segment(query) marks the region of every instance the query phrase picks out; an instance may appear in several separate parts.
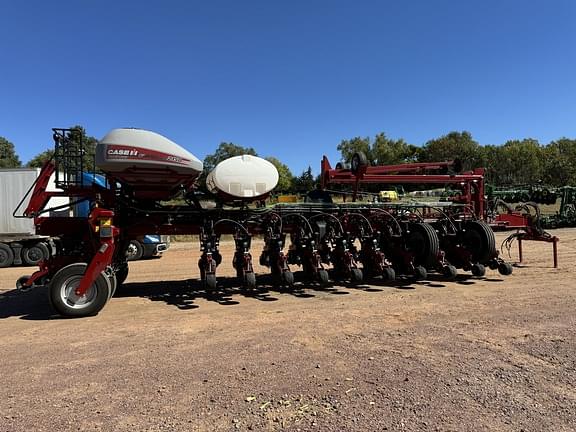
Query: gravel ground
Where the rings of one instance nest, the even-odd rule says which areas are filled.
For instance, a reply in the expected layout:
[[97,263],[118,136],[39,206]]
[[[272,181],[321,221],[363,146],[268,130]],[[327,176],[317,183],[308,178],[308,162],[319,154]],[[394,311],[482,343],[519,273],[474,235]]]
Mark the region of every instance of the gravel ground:
[[[398,430],[417,431],[571,431],[576,430],[576,300],[573,263],[576,258],[576,230],[558,230],[560,267],[552,269],[552,244],[531,242],[524,245],[525,263],[507,278],[489,270],[482,280],[461,275],[455,283],[436,279],[416,284],[336,286],[327,289],[300,286],[295,292],[278,292],[265,285],[257,293],[247,294],[235,288],[233,278],[222,279],[223,293],[207,296],[197,281],[198,244],[174,244],[163,258],[132,263],[127,284],[97,317],[61,320],[51,314],[44,289],[23,294],[12,291],[15,279],[28,269],[0,269],[0,356],[2,367],[0,394],[0,431],[370,431]],[[232,244],[225,242],[221,275],[231,275]]]

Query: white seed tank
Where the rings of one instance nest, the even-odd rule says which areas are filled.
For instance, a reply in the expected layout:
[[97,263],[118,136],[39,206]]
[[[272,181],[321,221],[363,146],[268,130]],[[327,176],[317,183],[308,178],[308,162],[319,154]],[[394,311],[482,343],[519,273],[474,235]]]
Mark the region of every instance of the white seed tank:
[[219,163],[208,175],[206,181],[207,189],[213,193],[219,193],[233,199],[245,200],[256,199],[264,196],[271,192],[278,183],[279,175],[275,166],[267,160],[251,155],[242,155],[227,159]]
[[155,132],[140,129],[120,128],[111,131],[102,138],[96,148],[96,165],[105,172],[117,173],[129,168],[144,169],[168,168],[180,174],[198,175],[202,172],[203,164],[197,157],[169,139]]

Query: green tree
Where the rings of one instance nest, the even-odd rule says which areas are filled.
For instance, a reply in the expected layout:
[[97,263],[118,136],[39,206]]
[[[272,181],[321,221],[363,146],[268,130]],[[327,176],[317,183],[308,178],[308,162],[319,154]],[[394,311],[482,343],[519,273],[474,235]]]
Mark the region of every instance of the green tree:
[[307,192],[313,190],[316,186],[316,181],[314,175],[312,174],[312,170],[310,165],[307,170],[304,170],[300,176],[294,178],[294,182],[293,189],[294,191],[303,192]]
[[71,136],[71,140],[79,143],[81,139],[82,141],[84,151],[83,160],[84,172],[92,172],[96,171],[95,162],[95,150],[98,140],[94,137],[87,135],[84,127],[79,125],[71,126],[72,131]]
[[26,166],[28,167],[35,168],[41,168],[48,160],[52,159],[52,158],[54,154],[54,150],[46,150],[38,154],[28,162],[27,162]]
[[419,154],[419,160],[423,162],[438,162],[459,159],[463,162],[465,168],[469,168],[479,167],[482,162],[482,154],[481,147],[472,137],[470,133],[466,131],[460,132],[453,131],[448,134],[436,139],[429,140],[424,146]]
[[14,144],[2,137],[0,137],[0,168],[16,168],[22,166],[19,158],[15,151]]
[[548,184],[555,186],[576,185],[576,139],[561,138],[560,140],[553,141],[543,148],[543,180]]
[[374,159],[374,162],[378,165],[388,165],[397,164],[416,161],[417,160],[419,148],[415,146],[407,144],[403,139],[394,140],[387,138],[384,133],[381,133],[376,136],[371,148],[370,153]]
[[542,180],[543,172],[543,152],[541,147],[537,140],[531,139],[525,139],[521,140],[508,140],[502,147],[496,163],[499,167],[497,174],[497,182],[501,184],[514,185],[535,183]]
[[290,170],[288,166],[284,164],[274,157],[266,157],[266,159],[274,165],[278,171],[279,175],[279,179],[278,184],[276,188],[277,191],[286,192],[290,191],[292,187],[294,177]]

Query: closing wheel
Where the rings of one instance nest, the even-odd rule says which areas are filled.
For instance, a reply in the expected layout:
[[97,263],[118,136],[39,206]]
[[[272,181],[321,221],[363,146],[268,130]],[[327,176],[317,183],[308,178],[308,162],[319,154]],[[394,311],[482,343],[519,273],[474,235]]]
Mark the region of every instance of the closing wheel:
[[49,298],[53,307],[60,315],[72,317],[83,317],[97,314],[104,306],[107,302],[110,296],[111,289],[109,280],[104,273],[100,274],[88,289],[84,295],[80,296],[75,292],[78,287],[87,267],[86,263],[76,263],[67,266],[58,271],[52,279],[49,288]]
[[351,163],[351,169],[352,173],[356,174],[358,172],[364,167],[368,165],[368,160],[366,156],[363,152],[357,152],[352,156]]
[[503,262],[498,265],[498,270],[501,275],[503,275],[507,276],[512,274],[513,272],[513,268],[511,264],[509,263]]
[[357,284],[362,282],[363,280],[363,274],[361,269],[357,268],[352,268],[351,271],[351,281],[353,284]]
[[395,270],[391,267],[385,267],[382,272],[382,276],[383,280],[388,281],[394,281],[396,278]]
[[254,272],[249,272],[244,274],[244,288],[248,290],[254,290],[256,287],[256,276]]
[[422,266],[416,266],[414,269],[414,276],[415,280],[423,280],[427,278],[427,269]]
[[38,265],[39,262],[48,258],[50,254],[48,247],[45,243],[41,242],[33,244],[29,247],[26,247],[22,249],[21,255],[23,262],[27,265],[33,266]]
[[212,273],[206,275],[205,283],[206,289],[211,290],[216,290],[217,286],[217,282],[216,275]]
[[11,266],[13,262],[14,258],[14,254],[11,248],[7,244],[1,243],[0,244],[0,268],[7,267]]
[[443,267],[442,271],[443,275],[446,280],[455,280],[457,276],[457,270],[455,266],[451,265],[447,265]]
[[477,263],[473,265],[472,264],[471,270],[472,274],[477,277],[481,277],[485,275],[486,270],[484,265]]
[[328,272],[324,269],[320,269],[322,270],[318,270],[318,276],[319,280],[322,285],[327,285],[329,282],[329,277]]
[[295,285],[294,284],[295,280],[294,275],[290,270],[283,271],[282,276],[283,283],[288,287],[291,288]]

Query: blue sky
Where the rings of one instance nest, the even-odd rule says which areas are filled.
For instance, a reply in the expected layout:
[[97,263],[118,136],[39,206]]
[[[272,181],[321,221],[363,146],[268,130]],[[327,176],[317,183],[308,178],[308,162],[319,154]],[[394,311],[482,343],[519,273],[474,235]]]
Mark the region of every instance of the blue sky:
[[140,127],[162,133],[201,158],[214,151],[222,140],[253,147],[263,156],[275,155],[298,174],[310,164],[316,173],[323,153],[338,160],[337,145],[342,139],[383,133],[418,145],[453,130],[468,130],[481,144],[500,144],[509,139],[531,137],[545,143],[563,136],[576,138],[576,2],[570,0],[536,1],[525,0],[289,1],[42,1],[0,0],[0,134],[14,143],[23,162],[52,145],[50,128],[83,124],[89,134],[101,138],[111,127]]

